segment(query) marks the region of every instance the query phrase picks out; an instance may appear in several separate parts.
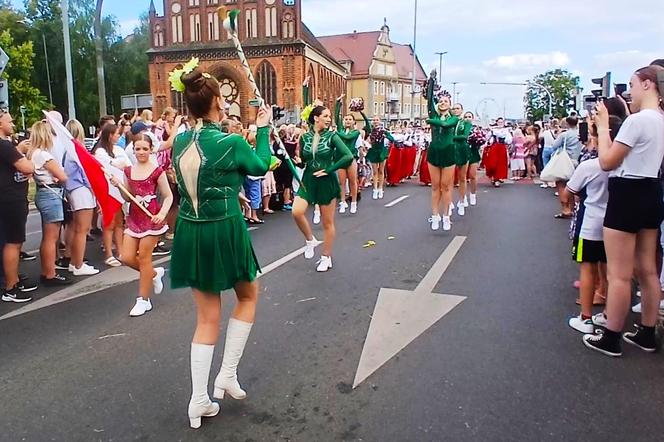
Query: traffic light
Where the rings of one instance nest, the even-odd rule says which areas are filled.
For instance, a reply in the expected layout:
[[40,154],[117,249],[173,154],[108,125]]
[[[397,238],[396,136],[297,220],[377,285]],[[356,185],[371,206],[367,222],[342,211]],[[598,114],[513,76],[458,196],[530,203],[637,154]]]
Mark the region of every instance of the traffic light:
[[593,84],[596,84],[602,88],[600,89],[594,89],[591,91],[594,96],[599,98],[600,97],[605,97],[607,98],[611,96],[611,73],[607,72],[604,77],[598,78],[593,78],[592,81]]
[[272,105],[272,113],[273,121],[278,121],[284,118],[284,108],[276,105]]

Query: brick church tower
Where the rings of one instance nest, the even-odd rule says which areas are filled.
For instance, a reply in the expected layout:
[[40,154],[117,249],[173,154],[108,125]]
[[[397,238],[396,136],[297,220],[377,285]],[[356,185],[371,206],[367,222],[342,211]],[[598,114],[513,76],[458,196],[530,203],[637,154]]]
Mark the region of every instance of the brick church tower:
[[345,70],[316,38],[301,20],[301,0],[163,0],[164,15],[158,16],[153,2],[150,7],[149,16],[152,48],[148,50],[150,83],[154,112],[158,115],[166,105],[187,112],[181,94],[170,90],[168,73],[194,57],[199,57],[201,66],[220,81],[222,95],[230,106],[229,114],[248,121],[254,118],[256,111],[247,105],[253,97],[230,37],[223,28],[216,11],[220,5],[241,11],[238,21],[240,39],[261,92],[268,103],[284,107],[290,122],[297,122],[303,101],[301,86],[306,76],[311,76],[312,97],[321,99],[328,105],[333,105],[335,98],[346,90]]

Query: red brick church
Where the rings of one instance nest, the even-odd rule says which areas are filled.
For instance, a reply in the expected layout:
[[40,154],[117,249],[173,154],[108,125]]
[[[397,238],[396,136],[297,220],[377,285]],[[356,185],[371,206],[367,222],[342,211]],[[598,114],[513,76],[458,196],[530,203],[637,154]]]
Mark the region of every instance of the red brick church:
[[230,37],[223,28],[216,11],[220,5],[240,10],[239,35],[260,90],[267,102],[284,107],[293,122],[297,121],[303,101],[302,84],[306,76],[311,76],[311,95],[330,105],[346,90],[345,70],[315,37],[301,19],[301,0],[163,0],[164,14],[158,17],[153,1],[150,6],[149,21],[152,39],[149,51],[149,73],[154,112],[158,114],[168,105],[186,112],[181,94],[170,90],[168,73],[194,57],[198,57],[203,67],[220,81],[222,94],[230,106],[230,115],[235,115],[246,121],[254,117],[254,111],[247,103],[253,97]]

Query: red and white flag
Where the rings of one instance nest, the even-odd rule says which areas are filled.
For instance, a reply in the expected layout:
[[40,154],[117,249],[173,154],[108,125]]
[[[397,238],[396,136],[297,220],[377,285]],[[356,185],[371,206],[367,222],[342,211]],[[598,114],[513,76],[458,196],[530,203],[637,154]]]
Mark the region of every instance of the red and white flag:
[[64,146],[67,158],[72,159],[80,165],[86,176],[91,186],[102,212],[103,222],[103,226],[108,226],[121,208],[124,202],[124,200],[119,190],[109,182],[108,174],[113,172],[105,170],[104,166],[92,155],[86,149],[81,142],[74,138],[60,122],[55,119],[48,113],[44,112],[46,118],[53,129],[57,137],[59,145]]

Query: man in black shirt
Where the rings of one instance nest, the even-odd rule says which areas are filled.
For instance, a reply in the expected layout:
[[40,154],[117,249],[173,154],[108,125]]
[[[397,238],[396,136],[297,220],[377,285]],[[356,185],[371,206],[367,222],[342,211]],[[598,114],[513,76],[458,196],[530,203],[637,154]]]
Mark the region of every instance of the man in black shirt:
[[3,265],[5,280],[5,287],[1,290],[3,302],[26,302],[32,299],[24,294],[21,290],[18,272],[19,259],[21,248],[26,236],[26,226],[28,211],[28,178],[34,171],[34,166],[23,154],[29,147],[29,141],[24,141],[16,148],[10,138],[14,131],[13,119],[7,111],[0,109],[0,225],[1,235],[5,242],[3,249]]

